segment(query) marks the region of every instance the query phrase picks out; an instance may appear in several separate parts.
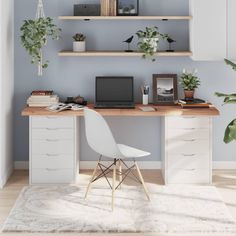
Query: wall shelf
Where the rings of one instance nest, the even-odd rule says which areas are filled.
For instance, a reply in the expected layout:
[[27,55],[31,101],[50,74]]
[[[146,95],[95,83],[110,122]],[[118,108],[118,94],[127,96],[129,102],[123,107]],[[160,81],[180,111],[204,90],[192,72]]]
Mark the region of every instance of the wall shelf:
[[[58,53],[59,56],[66,57],[140,57],[144,54],[141,52],[132,52],[116,51],[92,51],[80,52],[66,51],[62,51]],[[188,51],[181,51],[169,52],[161,51],[155,54],[158,56],[165,57],[187,57],[192,56],[192,52]]]
[[191,20],[192,18],[192,16],[59,16],[59,19],[62,20]]

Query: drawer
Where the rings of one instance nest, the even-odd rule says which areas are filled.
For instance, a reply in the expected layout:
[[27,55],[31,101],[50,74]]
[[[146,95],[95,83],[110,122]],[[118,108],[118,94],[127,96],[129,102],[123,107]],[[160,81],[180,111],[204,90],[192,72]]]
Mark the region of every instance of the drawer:
[[168,170],[173,169],[180,169],[184,168],[191,169],[206,169],[210,168],[210,155],[205,154],[201,155],[193,154],[179,154],[177,155],[168,155],[167,158],[167,166]]
[[210,175],[210,171],[207,169],[172,169],[167,171],[167,180],[168,184],[207,184],[211,183]]
[[38,169],[45,168],[61,168],[59,169],[68,168],[72,168],[75,166],[75,162],[74,157],[73,155],[53,154],[46,154],[44,155],[33,155],[31,158],[32,164],[31,168],[40,168]]
[[167,136],[169,141],[176,140],[182,140],[199,139],[209,139],[210,135],[210,130],[208,129],[190,128],[183,128],[181,129],[169,129],[167,132]]
[[210,143],[209,139],[184,139],[182,140],[172,140],[168,141],[167,145],[166,150],[168,154],[183,154],[187,155],[194,154],[209,154],[210,152]]
[[73,117],[69,117],[51,116],[33,116],[35,117],[31,117],[31,122],[32,128],[70,128],[70,129],[74,128],[74,119]]
[[74,169],[67,169],[45,168],[43,169],[32,169],[31,172],[31,183],[34,184],[54,184],[69,183],[73,183],[75,180],[75,174],[73,170]]
[[74,139],[74,131],[73,129],[59,128],[36,128],[31,130],[31,135],[32,139],[46,140],[47,139],[61,139],[59,140],[68,139]]
[[47,139],[43,140],[32,140],[32,150],[31,148],[32,155],[37,154],[42,155],[47,154],[54,155],[59,154],[63,154],[74,155],[74,148],[75,150],[74,144],[74,140],[69,140],[51,139]]
[[181,117],[169,117],[165,118],[167,119],[168,130],[170,128],[180,129],[185,128],[209,128],[210,126],[210,118],[208,117],[190,116],[183,116]]

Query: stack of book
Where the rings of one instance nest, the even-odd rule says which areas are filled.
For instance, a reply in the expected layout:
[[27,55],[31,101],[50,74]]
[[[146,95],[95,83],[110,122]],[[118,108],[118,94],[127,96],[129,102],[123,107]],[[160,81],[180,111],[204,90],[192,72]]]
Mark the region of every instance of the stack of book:
[[116,16],[116,0],[101,0],[101,16]]
[[192,108],[210,108],[210,106],[211,104],[201,99],[197,99],[189,100],[181,99],[183,100],[179,100],[179,103],[183,109]]
[[27,100],[27,105],[30,107],[47,107],[51,105],[57,104],[59,101],[59,97],[57,95],[53,94],[53,91],[43,90],[36,90],[31,93],[31,95]]

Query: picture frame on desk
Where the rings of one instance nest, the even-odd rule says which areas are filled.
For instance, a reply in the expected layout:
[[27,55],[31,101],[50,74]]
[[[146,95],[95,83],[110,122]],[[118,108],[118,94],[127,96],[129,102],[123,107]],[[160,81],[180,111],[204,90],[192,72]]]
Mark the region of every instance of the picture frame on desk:
[[153,104],[158,105],[175,105],[178,99],[178,93],[177,78],[177,74],[153,74]]

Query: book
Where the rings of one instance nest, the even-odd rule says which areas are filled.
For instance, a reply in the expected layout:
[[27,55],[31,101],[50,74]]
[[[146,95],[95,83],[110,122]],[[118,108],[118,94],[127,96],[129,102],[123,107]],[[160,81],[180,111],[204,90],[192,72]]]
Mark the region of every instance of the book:
[[58,101],[59,99],[60,98],[56,95],[52,95],[50,96],[30,96],[27,100],[27,102],[43,102]]
[[40,96],[40,95],[43,96],[48,95],[46,96],[51,95],[53,95],[53,91],[51,90],[35,90],[31,92],[31,95],[35,95]]
[[192,100],[187,100],[183,99],[179,100],[178,103],[183,109],[190,108],[209,108],[211,104],[206,102],[207,101],[197,98]]

